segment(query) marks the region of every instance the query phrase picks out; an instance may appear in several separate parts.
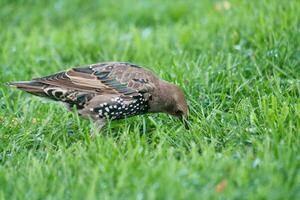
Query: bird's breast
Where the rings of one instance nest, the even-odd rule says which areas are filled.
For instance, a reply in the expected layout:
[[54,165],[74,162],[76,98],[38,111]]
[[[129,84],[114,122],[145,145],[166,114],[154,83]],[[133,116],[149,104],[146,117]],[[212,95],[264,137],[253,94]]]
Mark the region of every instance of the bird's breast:
[[99,118],[106,118],[114,120],[121,119],[132,116],[144,114],[148,112],[149,107],[149,103],[147,99],[141,94],[138,95],[134,96],[132,96],[132,101],[129,101],[121,97],[115,97],[111,99],[108,102],[102,103],[92,109],[93,112],[96,112]]

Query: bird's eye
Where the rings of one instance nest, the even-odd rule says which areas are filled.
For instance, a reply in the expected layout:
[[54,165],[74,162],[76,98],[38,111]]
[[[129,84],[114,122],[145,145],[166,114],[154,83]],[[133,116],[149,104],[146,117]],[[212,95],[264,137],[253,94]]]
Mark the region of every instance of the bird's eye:
[[178,110],[175,112],[176,116],[182,116],[183,114],[184,113],[180,110]]

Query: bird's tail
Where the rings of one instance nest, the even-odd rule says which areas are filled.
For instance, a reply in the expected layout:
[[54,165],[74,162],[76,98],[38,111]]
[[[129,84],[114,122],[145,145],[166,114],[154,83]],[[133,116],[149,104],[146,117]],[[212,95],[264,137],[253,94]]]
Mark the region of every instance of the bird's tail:
[[36,81],[20,81],[16,82],[11,82],[6,84],[8,85],[27,92],[38,96],[45,96],[44,87],[45,89],[46,84]]

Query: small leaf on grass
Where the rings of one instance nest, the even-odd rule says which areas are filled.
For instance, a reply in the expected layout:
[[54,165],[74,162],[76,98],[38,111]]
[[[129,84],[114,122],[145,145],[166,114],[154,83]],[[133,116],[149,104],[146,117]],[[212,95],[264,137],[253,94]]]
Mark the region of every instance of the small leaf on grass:
[[215,190],[217,193],[222,193],[225,189],[227,185],[228,184],[226,179],[224,179],[216,185]]
[[32,118],[32,124],[36,124],[38,121],[36,118]]

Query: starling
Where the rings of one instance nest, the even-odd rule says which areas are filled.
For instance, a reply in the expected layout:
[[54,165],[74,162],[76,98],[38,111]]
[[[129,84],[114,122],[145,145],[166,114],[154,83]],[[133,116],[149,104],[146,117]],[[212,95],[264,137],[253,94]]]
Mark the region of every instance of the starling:
[[106,62],[77,67],[51,75],[39,78],[32,79],[32,81],[11,82],[9,85],[14,86],[18,89],[23,90],[34,95],[48,98],[57,101],[63,102],[70,110],[75,106],[80,116],[87,118],[91,118],[96,124],[99,129],[103,127],[107,120],[116,120],[138,115],[161,112],[173,115],[181,119],[187,127],[188,106],[184,95],[181,89],[177,86],[160,79],[150,71],[137,65],[123,62]]

